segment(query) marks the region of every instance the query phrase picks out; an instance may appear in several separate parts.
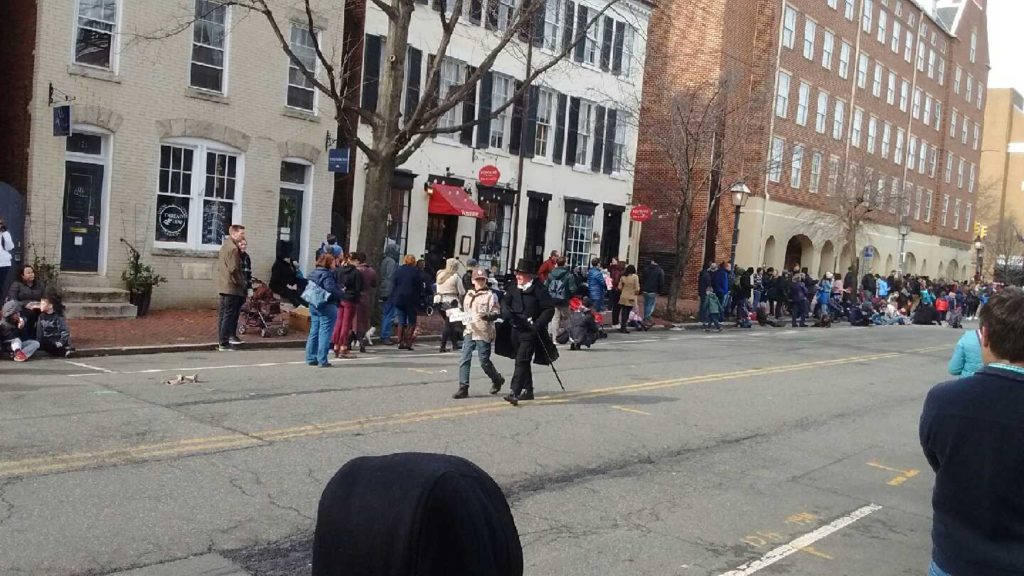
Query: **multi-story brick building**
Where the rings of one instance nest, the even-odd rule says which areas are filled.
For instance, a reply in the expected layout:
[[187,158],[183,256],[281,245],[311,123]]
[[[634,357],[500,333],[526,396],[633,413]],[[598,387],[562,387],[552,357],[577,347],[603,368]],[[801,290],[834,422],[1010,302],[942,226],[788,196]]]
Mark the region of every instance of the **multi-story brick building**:
[[[256,276],[268,279],[278,240],[290,241],[293,255],[309,269],[313,254],[329,225],[334,185],[322,149],[333,110],[323,109],[315,91],[295,74],[266,21],[239,8],[206,0],[130,2],[123,0],[26,0],[10,3],[0,28],[0,37],[19,39],[17,52],[3,61],[5,78],[12,87],[0,139],[0,176],[26,196],[26,260],[38,255],[60,265],[64,286],[120,287],[128,255],[121,238],[138,246],[145,262],[170,280],[154,292],[154,306],[215,303],[215,257],[227,224],[245,224]],[[296,52],[309,56],[309,27],[305,12],[290,8],[293,2],[273,4]],[[343,5],[319,0],[314,2],[316,30],[326,44],[342,37]],[[71,136],[54,136],[54,108],[69,104]]]
[[994,230],[985,240],[987,256],[985,268],[991,272],[995,264],[1009,261],[1011,265],[1019,267],[1023,264],[1020,260],[1024,229],[1024,95],[1012,88],[989,88],[985,111],[981,159],[978,222]]
[[[856,257],[863,270],[886,272],[901,268],[900,219],[911,227],[905,243],[905,272],[960,279],[969,275],[971,229],[978,187],[981,128],[988,67],[984,1],[976,0],[761,0],[738,5],[729,10],[731,40],[739,38],[732,64],[714,67],[709,72],[749,74],[752,89],[767,85],[772,96],[753,153],[748,149],[740,167],[726,157],[721,186],[743,179],[753,192],[741,218],[736,260],[741,266],[806,267],[814,274],[844,270]],[[847,246],[835,213],[845,211],[838,199],[843,193],[865,199],[869,215],[858,231],[855,256]],[[702,261],[728,258],[728,239],[733,226],[727,201],[719,210],[719,224],[701,258],[691,258],[687,272],[691,279]],[[657,205],[657,195],[638,186],[636,200]],[[671,52],[681,48],[670,36],[651,43]],[[645,230],[641,248],[664,249]],[[651,32],[676,34],[679,22]],[[707,11],[720,3],[708,2]]]

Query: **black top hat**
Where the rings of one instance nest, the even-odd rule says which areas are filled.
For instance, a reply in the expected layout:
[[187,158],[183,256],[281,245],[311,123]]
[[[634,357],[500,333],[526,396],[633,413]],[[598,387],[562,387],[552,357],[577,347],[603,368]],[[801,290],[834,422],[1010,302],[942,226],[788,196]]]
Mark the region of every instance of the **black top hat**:
[[536,265],[533,261],[526,259],[520,258],[518,261],[514,271],[529,274],[535,274],[537,269]]

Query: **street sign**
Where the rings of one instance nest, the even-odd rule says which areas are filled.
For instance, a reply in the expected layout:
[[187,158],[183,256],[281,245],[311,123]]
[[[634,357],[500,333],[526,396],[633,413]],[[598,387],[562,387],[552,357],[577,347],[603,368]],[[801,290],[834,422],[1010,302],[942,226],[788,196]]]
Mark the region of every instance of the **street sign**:
[[66,105],[64,106],[57,106],[53,108],[53,136],[70,136],[71,132],[71,107]]
[[497,184],[500,178],[500,171],[495,165],[485,165],[478,171],[478,179],[479,183],[485,186],[493,186]]
[[868,246],[864,248],[863,253],[863,257],[867,259],[868,258],[873,258],[875,254],[874,252],[874,248],[872,246]]
[[641,204],[631,209],[630,214],[631,220],[639,222],[645,222],[651,219],[653,211],[649,206]]
[[336,148],[328,151],[328,168],[329,172],[345,174],[349,173],[349,148]]

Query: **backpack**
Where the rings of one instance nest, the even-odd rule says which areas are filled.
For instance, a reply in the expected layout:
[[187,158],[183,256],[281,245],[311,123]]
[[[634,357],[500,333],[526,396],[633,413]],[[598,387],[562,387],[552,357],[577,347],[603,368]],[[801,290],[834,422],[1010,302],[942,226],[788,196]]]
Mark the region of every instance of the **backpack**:
[[575,293],[577,288],[574,275],[569,271],[556,277],[553,272],[549,277],[545,285],[549,293],[554,304],[560,306],[567,305],[568,301]]

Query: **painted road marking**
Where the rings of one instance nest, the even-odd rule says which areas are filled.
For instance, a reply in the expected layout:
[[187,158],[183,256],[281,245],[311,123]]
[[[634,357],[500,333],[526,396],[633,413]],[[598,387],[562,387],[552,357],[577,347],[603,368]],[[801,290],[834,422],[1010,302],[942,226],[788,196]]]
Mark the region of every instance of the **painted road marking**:
[[811,546],[807,546],[800,549],[800,551],[817,557],[829,560],[834,560],[831,556],[822,552]]
[[720,576],[749,576],[795,553],[873,513],[881,509],[881,505],[869,504],[835,520],[828,524],[792,540],[788,544],[783,544],[766,553],[758,559],[742,565],[735,569],[721,574]]
[[647,412],[636,409],[629,408],[622,406],[616,405],[612,405],[611,408],[630,413],[638,414],[647,416],[651,416],[652,414]]
[[886,466],[873,461],[865,464],[874,468],[896,473],[897,475],[888,481],[887,484],[891,486],[900,486],[910,479],[918,475],[920,471],[916,469],[912,469],[902,470]]
[[[192,438],[151,445],[140,445],[94,452],[46,456],[21,460],[0,461],[0,477],[27,476],[148,461],[169,455],[186,456],[261,445],[272,442],[359,430],[445,419],[451,419],[511,409],[505,401],[493,401],[430,410],[360,418],[342,421],[312,424],[243,434],[239,433],[221,436]],[[530,407],[568,403],[575,400],[608,396],[744,378],[754,375],[767,375],[861,362],[893,358],[934,350],[946,350],[945,345],[914,350],[859,356],[703,375],[667,380],[637,383],[550,396],[539,396],[536,400],[521,405],[519,410]]]
[[66,363],[81,368],[89,369],[95,371],[105,373],[112,373],[111,370],[96,366],[80,362],[73,361],[67,360],[62,360]]

